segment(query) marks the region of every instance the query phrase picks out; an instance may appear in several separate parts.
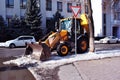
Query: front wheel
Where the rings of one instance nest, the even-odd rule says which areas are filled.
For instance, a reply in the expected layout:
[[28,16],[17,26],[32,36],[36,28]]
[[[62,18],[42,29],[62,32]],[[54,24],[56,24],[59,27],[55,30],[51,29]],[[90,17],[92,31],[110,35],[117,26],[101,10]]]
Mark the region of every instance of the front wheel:
[[110,44],[110,41],[107,41],[108,44]]
[[15,44],[13,44],[13,43],[9,45],[9,48],[15,48],[16,47]]
[[64,43],[60,43],[62,44],[59,44],[57,48],[57,52],[59,56],[66,56],[68,54],[69,50],[70,50],[68,45]]
[[78,53],[83,53],[87,51],[88,49],[89,44],[87,43],[89,43],[87,38],[82,37],[82,38],[79,39],[77,43],[77,49]]

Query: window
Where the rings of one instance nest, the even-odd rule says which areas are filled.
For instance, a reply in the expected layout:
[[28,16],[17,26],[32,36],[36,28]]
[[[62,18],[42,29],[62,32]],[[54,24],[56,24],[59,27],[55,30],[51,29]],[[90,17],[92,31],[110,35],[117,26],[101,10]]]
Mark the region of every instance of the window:
[[120,20],[120,12],[115,12],[114,15],[114,20]]
[[103,35],[106,36],[106,25],[104,25],[103,30]]
[[47,33],[49,33],[51,31],[55,31],[55,25],[53,20],[52,17],[47,17],[46,19],[46,23]]
[[81,7],[81,5],[82,4],[78,3],[75,5]]
[[20,37],[20,38],[17,39],[19,40],[24,40],[24,37]]
[[6,0],[6,7],[9,8],[13,8],[14,6],[14,0]]
[[57,9],[58,11],[62,11],[62,2],[57,2]]
[[34,38],[31,37],[24,37],[24,40],[30,40]]
[[115,2],[117,3],[114,3],[113,7],[114,11],[114,20],[120,20],[120,2]]
[[27,0],[20,0],[20,7],[24,9],[26,8],[26,4]]
[[8,27],[12,26],[10,24],[12,20],[12,16],[7,16],[6,18]]
[[89,5],[85,4],[85,13],[88,14],[89,13],[88,6]]
[[19,37],[18,40],[29,40],[33,39],[33,37]]
[[52,9],[52,0],[46,0],[46,10],[51,11]]
[[72,3],[67,3],[67,12],[72,12],[72,11],[70,7],[71,5],[72,7]]
[[104,12],[103,17],[103,23],[106,24],[106,14]]

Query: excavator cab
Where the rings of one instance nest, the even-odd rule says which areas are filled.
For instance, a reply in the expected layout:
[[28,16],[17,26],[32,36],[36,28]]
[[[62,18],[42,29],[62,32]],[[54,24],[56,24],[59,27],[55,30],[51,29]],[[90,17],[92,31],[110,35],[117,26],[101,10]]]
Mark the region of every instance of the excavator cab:
[[[75,34],[75,18],[64,18],[66,19],[62,19],[60,22],[60,25],[59,30],[66,30],[69,34],[70,37],[74,38]],[[77,36],[84,34],[88,34],[88,30],[85,29],[88,29],[88,24],[86,28],[86,26],[83,26],[83,22],[81,25],[82,19],[80,18],[76,18],[76,29],[77,31],[76,32]]]

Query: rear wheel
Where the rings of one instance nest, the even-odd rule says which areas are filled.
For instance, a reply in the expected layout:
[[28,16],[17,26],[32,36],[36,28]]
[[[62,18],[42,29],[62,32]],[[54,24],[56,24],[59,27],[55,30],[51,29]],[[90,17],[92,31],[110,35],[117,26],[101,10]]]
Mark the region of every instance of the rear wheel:
[[80,38],[77,43],[77,49],[78,53],[83,53],[87,51],[88,49],[88,45],[89,47],[88,43],[88,39],[86,38]]
[[59,44],[57,48],[57,52],[59,56],[66,56],[68,54],[69,50],[70,50],[68,45],[64,43],[60,43],[62,44]]
[[13,44],[13,43],[9,45],[9,48],[15,48],[16,47],[15,44]]

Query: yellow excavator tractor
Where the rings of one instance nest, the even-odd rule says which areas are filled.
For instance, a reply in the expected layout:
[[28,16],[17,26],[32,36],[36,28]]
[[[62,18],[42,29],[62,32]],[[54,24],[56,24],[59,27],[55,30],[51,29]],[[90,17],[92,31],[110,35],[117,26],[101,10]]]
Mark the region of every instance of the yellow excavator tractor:
[[86,15],[87,14],[81,14],[81,17],[80,18],[76,18],[76,25],[77,30],[75,34],[75,19],[75,18],[69,18],[61,19],[60,21],[60,25],[58,31],[54,32],[51,33],[47,35],[45,39],[41,41],[40,39],[39,43],[35,43],[27,44],[26,51],[25,50],[25,55],[29,55],[31,54],[35,59],[44,60],[48,59],[49,58],[52,51],[52,50],[56,50],[59,56],[66,56],[75,46],[75,35],[76,33],[77,35],[77,52],[79,53],[83,53],[87,51],[88,50],[89,42],[89,32],[88,23],[88,19]]

